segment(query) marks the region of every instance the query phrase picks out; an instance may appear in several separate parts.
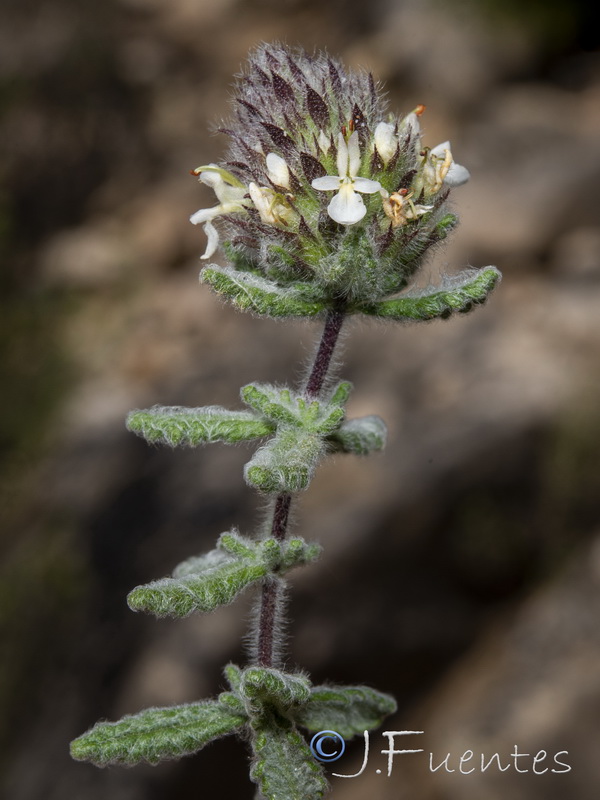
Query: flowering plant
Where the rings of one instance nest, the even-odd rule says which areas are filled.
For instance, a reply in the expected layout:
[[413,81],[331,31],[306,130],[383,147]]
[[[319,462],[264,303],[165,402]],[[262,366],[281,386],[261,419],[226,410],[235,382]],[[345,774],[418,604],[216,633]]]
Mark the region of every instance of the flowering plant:
[[229,138],[229,150],[222,163],[200,166],[193,172],[216,193],[218,204],[191,215],[192,224],[203,224],[208,241],[203,260],[211,259],[222,240],[229,266],[208,265],[201,271],[201,280],[240,309],[271,317],[323,317],[322,335],[307,382],[296,390],[252,383],[240,390],[246,410],[230,411],[217,406],[197,408],[157,407],[129,414],[128,428],[152,443],[183,446],[257,439],[262,443],[243,471],[246,482],[266,495],[272,515],[269,529],[247,538],[234,530],[221,534],[216,549],[181,563],[169,577],[133,589],[127,600],[133,610],[178,617],[228,604],[252,584],[261,587],[250,664],[243,669],[231,664],[224,670],[229,687],[216,699],[168,708],[147,710],[114,723],[99,723],[72,743],[72,756],[98,764],[150,762],[192,754],[217,737],[236,732],[249,739],[253,757],[251,777],[268,800],[322,798],[327,786],[321,768],[297,728],[335,730],[345,738],[377,726],[396,707],[392,697],[364,686],[312,686],[305,673],[284,669],[281,648],[286,571],[318,558],[320,546],[286,535],[292,494],[307,488],[322,457],[333,451],[364,455],[383,448],[387,434],[383,421],[375,416],[347,420],[344,407],[352,385],[330,380],[330,362],[345,318],[357,314],[399,321],[422,321],[466,311],[483,302],[501,277],[494,267],[465,271],[426,289],[406,289],[430,247],[442,241],[458,222],[448,207],[449,191],[469,179],[468,170],[454,162],[449,141],[431,148],[422,144],[420,121],[424,106],[398,118],[388,113],[381,91],[369,73],[350,73],[325,54],[314,56],[277,45],[262,45],[251,55],[245,72],[238,79],[234,101],[235,119],[222,130]]

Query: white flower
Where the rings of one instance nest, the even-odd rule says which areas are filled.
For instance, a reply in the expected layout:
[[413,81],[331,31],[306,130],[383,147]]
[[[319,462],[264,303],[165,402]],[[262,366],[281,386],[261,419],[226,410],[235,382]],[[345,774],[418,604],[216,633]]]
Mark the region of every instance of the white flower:
[[340,132],[338,139],[337,160],[338,176],[326,176],[314,179],[311,186],[319,191],[337,191],[329,204],[327,211],[330,217],[340,224],[349,225],[359,222],[366,215],[366,208],[362,199],[357,192],[372,194],[380,191],[381,187],[380,182],[362,178],[357,176],[360,165],[360,156],[358,134],[356,130],[350,137],[347,144],[344,136]]
[[285,160],[276,154],[271,152],[266,157],[266,163],[268,176],[274,185],[290,189],[290,175],[288,166]]
[[264,223],[271,224],[277,224],[287,226],[293,217],[293,211],[285,202],[283,197],[272,189],[267,187],[261,187],[253,182],[249,184],[248,190],[251,199],[259,213],[261,219]]
[[376,127],[374,133],[374,141],[377,151],[386,166],[396,152],[398,147],[398,138],[395,132],[395,126],[389,123],[381,122]]
[[201,209],[189,217],[192,224],[199,224],[204,223],[204,231],[207,237],[207,247],[201,259],[209,259],[217,249],[219,238],[218,233],[212,224],[212,220],[217,216],[241,211],[245,211],[244,197],[247,193],[247,188],[231,174],[214,164],[197,168],[194,173],[199,175],[199,180],[213,189],[219,201],[218,205],[208,209]]
[[470,173],[465,167],[458,164],[453,160],[451,151],[450,142],[447,141],[438,145],[432,149],[430,155],[438,160],[442,160],[445,170],[442,175],[442,179],[445,184],[451,187],[457,187],[467,182],[470,177]]
[[433,194],[439,191],[443,184],[452,188],[462,185],[468,181],[470,174],[466,168],[454,162],[450,147],[450,142],[446,141],[436,146],[423,156],[421,170],[414,184],[415,192],[419,193],[422,188],[426,194]]

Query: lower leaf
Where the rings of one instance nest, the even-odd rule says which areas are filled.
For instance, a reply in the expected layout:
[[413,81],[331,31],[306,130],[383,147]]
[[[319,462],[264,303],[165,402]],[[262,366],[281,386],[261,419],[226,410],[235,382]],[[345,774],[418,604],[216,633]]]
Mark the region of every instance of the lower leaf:
[[294,725],[280,718],[271,717],[255,729],[252,745],[254,753],[254,760],[250,776],[267,800],[317,800],[324,795],[328,787],[322,768],[312,754],[307,744]]
[[378,727],[386,716],[396,711],[397,704],[391,696],[365,686],[319,686],[312,689],[310,699],[294,716],[296,722],[311,731],[334,730],[344,738],[349,738],[353,736]]
[[116,722],[99,722],[94,727],[71,743],[71,754],[74,759],[93,763],[99,767],[112,764],[133,765],[143,762],[155,764],[162,760],[177,758],[197,752],[210,741],[233,732],[245,724],[246,718],[223,707],[216,701],[205,702],[164,708],[151,708],[131,716],[127,716]]

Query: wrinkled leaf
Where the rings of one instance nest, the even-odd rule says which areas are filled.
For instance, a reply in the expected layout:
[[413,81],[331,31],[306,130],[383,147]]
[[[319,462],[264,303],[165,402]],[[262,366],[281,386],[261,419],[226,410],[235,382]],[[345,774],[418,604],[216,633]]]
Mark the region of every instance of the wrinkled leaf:
[[361,455],[365,455],[382,450],[385,446],[387,435],[386,425],[380,417],[373,415],[344,421],[340,427],[328,437],[328,441],[332,444],[335,451]]
[[456,312],[466,313],[476,306],[484,302],[501,278],[500,272],[494,267],[488,267],[478,270],[467,270],[456,276],[448,277],[438,289],[431,288],[413,293],[407,293],[398,298],[358,306],[357,310],[368,315],[390,320],[403,321],[430,320],[436,318],[446,318]]
[[129,593],[127,600],[129,607],[134,611],[150,612],[159,617],[184,617],[196,611],[208,612],[232,602],[241,591],[268,573],[268,567],[262,563],[247,563],[236,560],[228,560],[203,573],[191,574],[181,578],[165,578],[136,588]]
[[249,667],[242,672],[239,688],[240,695],[245,701],[250,714],[261,714],[263,708],[274,707],[284,713],[294,706],[305,703],[309,700],[311,685],[309,679],[301,674],[287,673],[276,669],[256,666]]
[[322,437],[303,433],[295,429],[281,429],[274,438],[257,450],[250,462],[244,467],[244,476],[247,483],[266,493],[298,492],[308,487],[318,463],[326,450]]
[[165,708],[151,708],[131,716],[127,716],[116,722],[99,722],[94,727],[71,743],[71,754],[74,759],[91,762],[99,766],[114,764],[132,765],[144,762],[155,764],[162,760],[177,758],[194,753],[212,740],[233,732],[247,722],[243,715],[234,713],[214,700]]
[[256,728],[252,744],[254,755],[250,776],[267,800],[317,800],[323,796],[328,787],[321,767],[312,754],[306,742],[293,725],[284,720],[269,720],[269,724]]
[[149,409],[132,411],[127,418],[127,428],[151,443],[158,443],[173,446],[188,446],[192,447],[213,442],[225,442],[232,443],[264,437],[274,432],[274,426],[266,420],[249,411],[232,411],[216,406],[200,408],[170,407],[155,406]]
[[296,282],[294,286],[283,287],[253,272],[242,272],[229,267],[220,267],[212,265],[203,269],[201,273],[201,281],[207,284],[217,293],[224,296],[234,305],[241,310],[248,310],[260,315],[272,317],[312,317],[326,310],[327,306],[323,298],[319,297],[316,287]]
[[312,689],[310,699],[294,716],[296,722],[311,731],[334,730],[346,739],[367,730],[377,728],[386,716],[396,711],[397,704],[391,696],[364,686],[339,687],[335,686],[317,686]]

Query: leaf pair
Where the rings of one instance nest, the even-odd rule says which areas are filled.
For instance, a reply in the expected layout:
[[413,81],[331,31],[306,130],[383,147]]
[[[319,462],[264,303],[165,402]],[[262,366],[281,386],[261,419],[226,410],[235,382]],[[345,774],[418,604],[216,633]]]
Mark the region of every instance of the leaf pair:
[[276,573],[280,575],[295,566],[313,561],[319,556],[321,548],[316,544],[306,544],[300,537],[279,542],[273,538],[256,541],[243,537],[238,532],[222,533],[215,549],[204,555],[188,559],[176,567],[171,578],[166,578],[137,587],[130,592],[127,599],[130,608],[135,611],[144,611],[152,613],[158,617],[184,617],[194,612],[207,612],[231,603],[245,589],[270,574]]
[[132,412],[127,419],[127,428],[153,443],[190,446],[219,441],[231,443],[273,436],[255,454],[245,468],[244,475],[248,484],[266,493],[296,492],[307,488],[319,462],[328,450],[364,455],[383,448],[386,436],[385,423],[375,415],[346,421],[344,407],[351,389],[351,383],[342,382],[324,399],[307,399],[303,394],[265,384],[250,384],[242,388],[241,396],[250,411],[231,411],[215,406],[193,409],[177,407],[156,407]]
[[72,743],[71,754],[75,759],[89,761],[99,766],[113,764],[132,765],[146,761],[150,764],[195,753],[211,741],[225,735],[250,729],[253,758],[251,776],[267,800],[315,800],[322,797],[327,787],[322,771],[296,726],[301,726],[311,731],[335,730],[345,738],[378,726],[385,716],[396,711],[395,701],[389,696],[366,687],[312,686],[306,675],[287,673],[276,669],[253,667],[242,670],[230,664],[225,670],[232,691],[222,693],[217,699],[166,708],[152,708],[114,722],[100,722]]
[[[220,267],[212,264],[201,272],[201,280],[241,310],[249,310],[261,316],[278,317],[294,316],[301,317],[312,317],[332,307],[332,302],[323,288],[314,284],[298,282],[283,286],[254,272],[238,270],[233,267]],[[407,293],[394,298],[370,303],[359,303],[346,309],[348,314],[358,313],[396,321],[413,321],[447,317],[456,312],[465,313],[484,301],[502,277],[496,267],[486,267],[478,270],[466,270],[449,279],[439,288],[431,287],[419,292]]]

